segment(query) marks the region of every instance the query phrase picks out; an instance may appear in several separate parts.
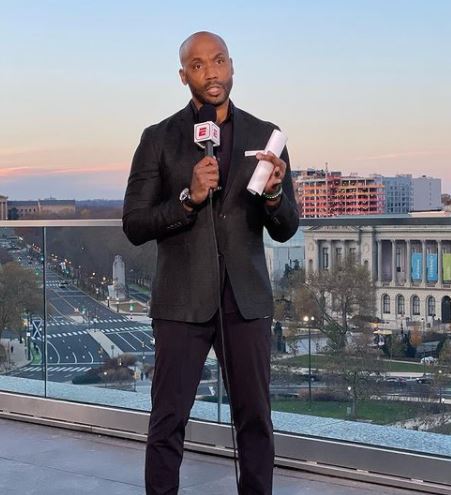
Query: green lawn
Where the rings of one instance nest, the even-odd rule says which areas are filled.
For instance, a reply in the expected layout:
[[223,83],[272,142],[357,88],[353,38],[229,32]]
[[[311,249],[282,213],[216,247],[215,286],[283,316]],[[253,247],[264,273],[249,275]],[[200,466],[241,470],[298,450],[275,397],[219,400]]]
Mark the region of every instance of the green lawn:
[[[357,420],[367,420],[377,424],[389,424],[397,421],[414,417],[421,412],[421,406],[410,403],[406,403],[391,401],[371,401],[369,400],[358,403],[357,408]],[[324,401],[313,401],[310,410],[308,400],[302,399],[290,399],[286,400],[272,400],[272,410],[292,413],[303,414],[340,419],[350,419],[347,413],[347,408],[350,407],[350,402]]]
[[[417,363],[409,363],[392,360],[392,361],[385,359],[384,360],[386,371],[401,372],[423,372],[424,369],[424,365]],[[277,359],[273,360],[273,364],[284,365],[296,367],[301,367],[308,368],[308,355],[302,355],[283,359]],[[312,368],[313,370],[317,368],[321,369],[326,367],[329,357],[325,355],[311,355]]]

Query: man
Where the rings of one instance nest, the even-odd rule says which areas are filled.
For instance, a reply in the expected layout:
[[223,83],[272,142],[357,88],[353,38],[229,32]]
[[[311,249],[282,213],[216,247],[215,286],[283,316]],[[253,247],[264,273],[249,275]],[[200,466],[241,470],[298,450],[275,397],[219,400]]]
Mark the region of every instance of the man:
[[[284,242],[297,231],[298,217],[289,170],[288,154],[285,149],[280,159],[272,155],[245,156],[245,150],[262,150],[275,126],[262,121],[235,107],[229,99],[233,81],[233,65],[225,42],[215,34],[201,31],[189,37],[180,47],[181,81],[190,88],[192,99],[187,107],[163,121],[146,129],[134,157],[125,198],[123,221],[124,230],[131,243],[138,245],[156,238],[158,246],[157,266],[152,295],[151,315],[153,319],[156,353],[155,370],[152,385],[152,403],[146,457],[146,494],[177,494],[185,429],[207,355],[212,345],[223,369],[226,360],[229,381],[226,385],[229,392],[237,434],[240,469],[239,492],[247,495],[272,493],[272,478],[274,451],[269,392],[270,368],[270,338],[273,301],[265,259],[262,235],[264,226],[275,240]],[[214,157],[203,157],[203,151],[193,143],[193,128],[198,118],[198,110],[205,104],[215,105],[221,133],[221,144]],[[263,158],[273,162],[274,170],[266,185],[263,197],[252,195],[245,189],[258,161]],[[218,315],[219,297],[224,315],[224,355]],[[213,194],[213,227],[209,203],[210,190]]]

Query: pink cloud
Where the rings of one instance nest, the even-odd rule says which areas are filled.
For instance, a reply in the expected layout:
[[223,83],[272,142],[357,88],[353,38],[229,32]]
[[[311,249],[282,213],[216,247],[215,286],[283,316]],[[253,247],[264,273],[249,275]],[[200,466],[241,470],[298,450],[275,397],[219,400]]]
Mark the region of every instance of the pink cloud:
[[408,151],[406,152],[394,152],[385,154],[369,156],[362,156],[354,158],[354,160],[387,160],[403,158],[407,158],[427,156],[439,156],[445,153],[438,151]]
[[62,168],[50,167],[14,166],[0,168],[0,178],[7,180],[13,180],[20,177],[40,176],[71,175],[89,174],[90,175],[110,173],[127,173],[129,169],[129,163],[114,163],[112,164],[105,164],[88,167],[66,167]]

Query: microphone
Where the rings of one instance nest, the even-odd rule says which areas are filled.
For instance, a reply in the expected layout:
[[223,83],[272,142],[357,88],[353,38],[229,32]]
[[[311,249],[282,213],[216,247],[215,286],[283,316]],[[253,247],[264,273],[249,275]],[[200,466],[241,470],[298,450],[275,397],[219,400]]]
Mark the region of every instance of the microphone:
[[216,147],[220,145],[220,130],[216,123],[217,114],[215,106],[208,104],[204,104],[199,110],[199,123],[194,125],[194,142],[199,146],[205,150],[205,156],[214,156],[213,147]]

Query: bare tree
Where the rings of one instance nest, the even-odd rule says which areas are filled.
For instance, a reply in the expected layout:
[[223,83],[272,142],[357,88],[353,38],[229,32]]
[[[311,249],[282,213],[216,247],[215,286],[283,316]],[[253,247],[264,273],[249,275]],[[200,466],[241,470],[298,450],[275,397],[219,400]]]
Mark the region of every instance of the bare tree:
[[318,305],[316,301],[315,295],[306,284],[305,271],[302,269],[288,271],[280,281],[274,292],[275,298],[275,319],[301,320],[307,315],[317,317],[321,316]]
[[330,351],[327,367],[335,378],[336,383],[342,388],[342,392],[347,393],[350,399],[352,407],[351,414],[354,419],[358,416],[358,406],[361,401],[379,394],[377,377],[383,372],[384,361],[378,359],[378,350],[371,345],[372,341],[372,335],[363,333],[354,337],[352,341],[346,345],[344,349]]
[[26,311],[33,312],[42,312],[43,307],[42,298],[42,293],[37,284],[35,275],[32,271],[24,268],[14,262],[8,262],[0,268],[0,340],[5,329],[9,329],[15,331],[19,331],[22,327],[23,323],[22,316]]
[[451,340],[448,336],[444,341],[440,351],[439,358],[439,362],[440,366],[444,367],[448,372],[451,372]]
[[358,319],[360,330],[365,329],[365,323],[375,317],[375,287],[367,268],[348,257],[342,264],[338,264],[330,270],[322,270],[311,275],[306,285],[315,301],[320,315],[318,327],[329,339],[332,346],[338,349],[343,348],[346,344],[346,335],[349,330],[349,322],[353,319]]

